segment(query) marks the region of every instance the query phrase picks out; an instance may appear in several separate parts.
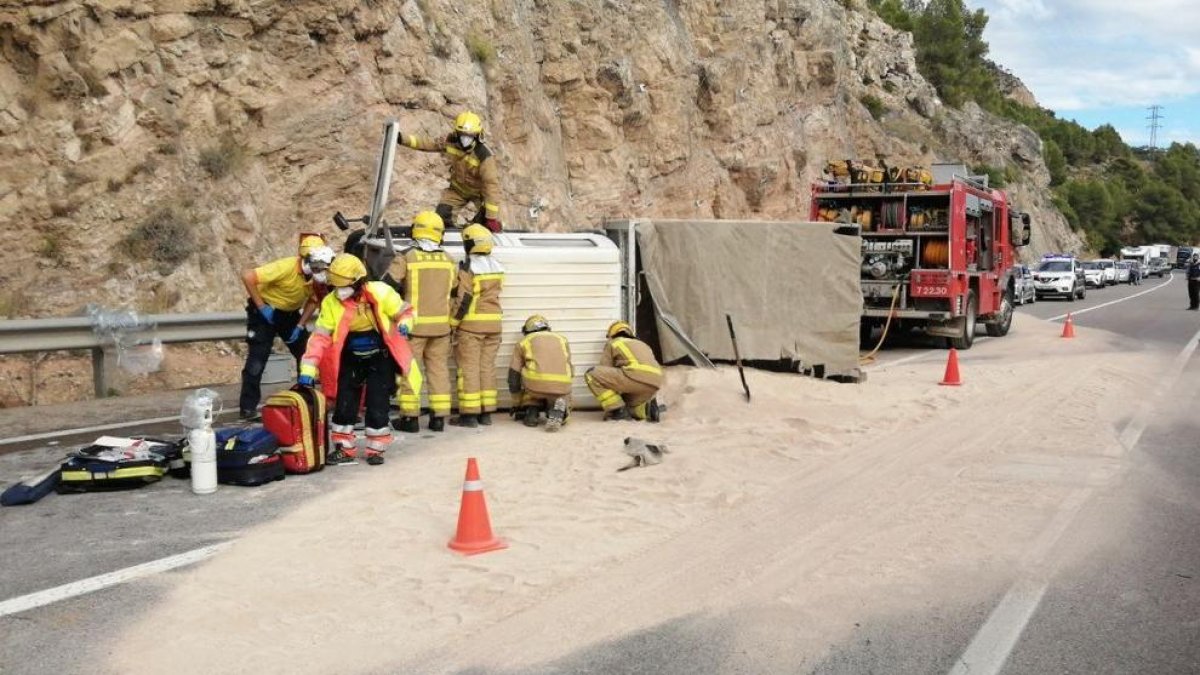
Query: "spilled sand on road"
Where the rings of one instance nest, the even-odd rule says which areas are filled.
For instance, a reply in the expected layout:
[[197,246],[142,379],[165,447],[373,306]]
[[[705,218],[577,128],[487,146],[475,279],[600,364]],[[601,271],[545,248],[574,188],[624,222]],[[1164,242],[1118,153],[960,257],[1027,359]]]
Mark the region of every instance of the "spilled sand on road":
[[[828,506],[845,520],[806,573],[819,580],[822,596],[902,579],[915,582],[942,564],[1011,563],[1010,543],[1032,538],[1066,487],[990,476],[988,464],[1016,448],[1058,456],[1112,449],[1114,409],[1105,407],[1159,363],[1100,334],[1059,342],[1056,326],[1019,315],[1012,336],[963,353],[963,388],[939,387],[945,353],[875,372],[864,385],[840,384],[785,374],[748,372],[754,402],[745,403],[735,369],[671,368],[664,397],[671,407],[662,425],[597,421],[598,413],[580,411],[558,435],[530,430],[504,417],[491,429],[405,439],[383,467],[331,467],[360,474],[357,480],[249,532],[218,558],[173,577],[165,600],[99,654],[119,672],[350,672],[407,670],[410,657],[429,655],[420,670],[450,668],[456,652],[468,666],[535,663],[658,621],[731,602],[727,594],[706,599],[670,573],[701,561],[696,573],[721,574],[727,560],[762,554],[737,537],[740,520],[775,514],[772,500],[785,499],[797,480],[846,466],[828,485]],[[460,557],[445,547],[454,529],[467,456],[478,457],[494,528],[511,548],[477,557]],[[875,451],[888,461],[902,461],[913,445],[902,434],[942,421],[959,434],[945,453],[923,453],[918,481],[873,469]],[[667,444],[671,452],[660,466],[622,472],[621,438],[631,435]],[[605,576],[626,573],[646,556],[658,556],[646,580],[662,575],[652,599],[636,588],[607,588]],[[985,434],[985,423],[1009,412],[1028,418],[1020,425]],[[1023,400],[1032,394],[1063,402],[1051,419]],[[645,613],[604,617],[604,602],[643,604]],[[875,482],[856,486],[852,460]],[[1067,448],[1052,443],[1062,433],[1076,440]],[[472,649],[446,652],[470,635]],[[886,532],[871,533],[883,517],[889,519]],[[932,499],[930,485],[952,485]],[[855,494],[867,504],[858,520]],[[574,594],[593,606],[565,603]],[[1088,398],[1062,397],[1070,391],[1085,391]],[[526,623],[522,639],[509,634]],[[819,516],[819,494],[810,511]]]

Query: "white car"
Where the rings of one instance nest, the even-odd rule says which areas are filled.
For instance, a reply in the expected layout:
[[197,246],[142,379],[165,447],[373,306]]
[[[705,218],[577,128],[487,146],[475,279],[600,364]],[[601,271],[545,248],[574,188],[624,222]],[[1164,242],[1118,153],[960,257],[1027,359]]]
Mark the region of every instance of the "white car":
[[1013,268],[1014,290],[1014,303],[1018,305],[1035,302],[1037,298],[1037,294],[1032,272],[1028,266],[1024,265],[1018,265]]
[[1117,274],[1115,261],[1108,259],[1103,259],[1095,261],[1103,271],[1105,285],[1115,285],[1117,282]]
[[1063,297],[1072,302],[1077,299],[1084,299],[1086,292],[1083,271],[1078,262],[1073,258],[1049,258],[1042,261],[1034,274],[1035,291],[1038,299],[1053,295]]
[[1125,261],[1115,262],[1116,283],[1123,283],[1127,284],[1131,283],[1131,264]]
[[1086,261],[1080,264],[1084,272],[1086,286],[1096,288],[1101,288],[1106,285],[1104,271],[1100,266],[1098,261]]

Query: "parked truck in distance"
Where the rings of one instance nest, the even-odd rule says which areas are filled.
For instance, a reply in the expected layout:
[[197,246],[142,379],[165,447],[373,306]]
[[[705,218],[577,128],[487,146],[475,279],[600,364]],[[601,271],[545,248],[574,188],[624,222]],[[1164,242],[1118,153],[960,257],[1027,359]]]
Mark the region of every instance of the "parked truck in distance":
[[1153,259],[1159,257],[1159,251],[1157,247],[1153,246],[1136,246],[1134,247],[1123,247],[1120,252],[1120,259],[1127,261],[1136,261],[1143,267],[1148,267]]
[[1193,254],[1197,250],[1189,246],[1180,246],[1177,250],[1177,254],[1175,260],[1175,269],[1186,269]]

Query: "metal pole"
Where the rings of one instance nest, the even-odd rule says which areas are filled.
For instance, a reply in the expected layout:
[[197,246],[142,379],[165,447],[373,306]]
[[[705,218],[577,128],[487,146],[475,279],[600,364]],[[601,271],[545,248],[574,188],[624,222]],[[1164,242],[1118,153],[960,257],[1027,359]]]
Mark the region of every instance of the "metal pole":
[[98,399],[107,397],[108,392],[107,371],[105,361],[105,353],[103,347],[96,347],[91,350],[92,358],[92,371],[95,397]]

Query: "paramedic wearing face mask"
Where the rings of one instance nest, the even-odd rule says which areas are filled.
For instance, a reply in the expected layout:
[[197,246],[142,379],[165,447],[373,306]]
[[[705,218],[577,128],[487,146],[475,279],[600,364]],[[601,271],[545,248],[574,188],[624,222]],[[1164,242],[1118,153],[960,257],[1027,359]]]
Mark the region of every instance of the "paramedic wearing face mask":
[[497,162],[489,148],[482,141],[484,131],[481,117],[473,112],[463,112],[455,119],[453,132],[443,140],[430,139],[414,135],[398,134],[398,145],[426,152],[444,152],[451,161],[449,184],[440,197],[436,211],[447,227],[451,227],[455,210],[474,202],[479,209],[472,222],[484,225],[492,232],[501,231],[500,212],[501,189]]
[[413,391],[421,391],[421,374],[406,338],[414,322],[413,310],[392,287],[383,282],[368,281],[366,267],[360,259],[348,253],[336,255],[328,270],[329,292],[322,301],[314,330],[301,363],[298,384],[312,388],[320,377],[321,392],[332,402],[333,412],[330,429],[330,439],[334,446],[327,455],[327,462],[334,465],[354,463],[357,456],[355,426],[361,404],[365,403],[366,461],[372,465],[383,464],[383,454],[394,441],[389,421],[389,399],[398,373]]
[[248,347],[247,359],[242,372],[242,383],[239,406],[242,419],[254,418],[261,396],[261,380],[276,337],[281,338],[298,363],[306,348],[307,334],[303,327],[318,306],[313,287],[322,287],[326,280],[326,272],[335,255],[320,234],[302,234],[297,256],[279,259],[256,268],[244,270],[241,276],[248,295],[246,340]]

